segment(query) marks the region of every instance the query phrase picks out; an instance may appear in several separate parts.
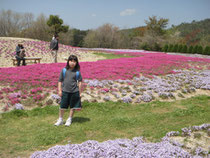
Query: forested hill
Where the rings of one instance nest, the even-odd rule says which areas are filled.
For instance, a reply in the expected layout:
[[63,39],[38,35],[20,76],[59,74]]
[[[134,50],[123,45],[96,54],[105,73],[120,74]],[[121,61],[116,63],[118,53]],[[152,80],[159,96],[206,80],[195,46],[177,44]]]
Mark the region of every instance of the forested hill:
[[209,35],[210,35],[210,19],[204,19],[206,20],[198,21],[193,21],[190,23],[181,23],[181,24],[171,28],[174,29],[180,32],[180,36],[183,37],[187,35],[193,33],[198,35],[196,36],[203,37]]
[[[196,21],[194,20],[190,23],[181,23],[180,25],[174,26],[174,24],[171,28],[167,29],[172,31],[170,32],[178,31],[180,32],[180,36],[183,37],[193,32],[197,33],[204,36],[209,35],[210,35],[210,19],[206,19],[201,21]],[[125,33],[125,32],[129,34],[133,34],[134,32],[134,34],[139,31],[141,30],[144,31],[146,27],[147,26],[140,26],[142,27],[138,27],[129,29],[124,29],[120,31]]]
[[[165,43],[187,44],[187,46],[194,45],[202,45],[203,47],[208,46],[210,45],[210,19],[204,19],[206,20],[196,21],[194,20],[190,23],[184,23],[184,22],[179,25],[175,26],[176,25],[172,25],[172,27],[167,29],[165,35],[167,35],[168,36],[164,36],[165,41],[159,42],[160,43],[164,44]],[[147,30],[147,26],[140,26],[142,27],[138,27],[129,29],[120,30],[120,32],[127,36],[131,38],[140,37],[141,40],[145,43],[150,43],[146,40],[143,39],[148,37],[149,36],[144,36],[145,34]],[[152,43],[148,44],[151,45],[151,44]]]

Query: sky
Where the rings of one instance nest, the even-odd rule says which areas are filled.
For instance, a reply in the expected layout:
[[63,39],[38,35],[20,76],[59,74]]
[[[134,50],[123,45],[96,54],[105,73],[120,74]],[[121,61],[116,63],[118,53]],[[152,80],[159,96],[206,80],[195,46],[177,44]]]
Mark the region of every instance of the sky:
[[0,0],[0,11],[5,10],[11,10],[15,12],[22,13],[32,13],[36,17],[43,13],[47,18],[50,15],[58,15],[64,22],[64,24],[68,25],[72,28],[81,29],[79,30],[96,29],[104,24],[109,23],[122,29],[135,28],[133,27],[145,26],[145,20],[147,20],[152,16],[157,16],[157,18],[165,18],[169,19],[168,27],[171,27],[173,25],[178,25],[184,22],[189,23],[193,21],[193,20],[198,21],[203,20],[210,17],[210,0]]

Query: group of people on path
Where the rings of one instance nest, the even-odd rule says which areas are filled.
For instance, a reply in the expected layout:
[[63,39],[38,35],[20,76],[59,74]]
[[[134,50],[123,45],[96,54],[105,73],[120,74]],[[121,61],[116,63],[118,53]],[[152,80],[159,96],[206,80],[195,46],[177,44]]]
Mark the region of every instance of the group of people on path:
[[[69,117],[68,118],[65,122],[65,126],[70,126],[72,122],[72,120],[75,110],[81,110],[82,106],[81,105],[82,82],[82,76],[80,72],[80,67],[79,62],[77,56],[73,55],[70,55],[67,61],[65,68],[62,69],[59,76],[58,83],[58,94],[61,98],[60,106],[59,111],[59,117],[57,121],[54,125],[57,126],[64,124],[63,117],[66,110],[70,107]],[[52,57],[52,61],[53,63],[57,63],[57,55],[59,47],[58,42],[58,35],[55,35],[52,39],[51,43],[50,44],[50,49]],[[22,43],[19,43],[16,48],[16,52],[17,66],[20,66],[21,61],[22,61],[22,65],[26,65],[25,60],[25,51]]]

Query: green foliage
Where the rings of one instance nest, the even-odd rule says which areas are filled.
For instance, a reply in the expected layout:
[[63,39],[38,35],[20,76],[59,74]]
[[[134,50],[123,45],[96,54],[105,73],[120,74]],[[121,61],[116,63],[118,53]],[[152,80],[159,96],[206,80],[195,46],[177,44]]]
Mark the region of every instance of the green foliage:
[[14,110],[8,113],[4,113],[2,114],[2,118],[7,119],[11,119],[11,118],[15,119],[23,117],[28,117],[28,115],[26,111],[20,110]]
[[55,34],[59,34],[59,32],[64,32],[64,33],[68,31],[69,27],[70,26],[64,25],[63,24],[63,20],[61,18],[60,19],[58,15],[50,15],[50,16],[47,22],[47,25],[53,29],[52,32]]
[[70,45],[75,46],[77,46],[82,47],[84,44],[84,39],[88,32],[89,31],[83,31],[78,29],[74,29],[72,30],[73,32],[73,43]]
[[193,52],[193,46],[190,46],[188,50],[188,53],[192,54]]
[[188,49],[186,44],[184,45],[183,46],[181,52],[183,53],[187,53],[188,52],[187,48]]
[[150,47],[148,43],[146,43],[146,42],[142,44],[141,47],[143,50],[147,50],[150,51]]
[[[146,21],[145,19],[146,26],[139,26],[135,28],[119,30],[119,29],[111,24],[110,27],[100,27],[95,30],[89,30],[83,31],[76,29],[69,29],[69,26],[62,24],[65,22],[57,15],[51,15],[47,18],[42,14],[34,20],[34,15],[30,13],[25,13],[25,14],[14,12],[10,10],[0,12],[0,17],[2,17],[0,25],[2,26],[0,30],[0,34],[5,37],[19,37],[37,39],[47,41],[52,38],[52,34],[60,34],[60,43],[65,44],[69,44],[75,46],[95,47],[110,48],[128,48],[139,49],[138,43],[146,42],[150,45],[143,44],[146,50],[159,50],[161,46],[165,43],[172,43],[177,40],[187,44],[187,46],[194,45],[200,45],[205,46],[209,45],[210,41],[210,18],[204,20],[198,21],[193,21],[190,23],[183,23],[177,26],[172,25],[172,27],[166,30],[169,20],[170,19],[158,18],[155,16],[149,17]],[[176,45],[174,48],[169,51],[176,52]],[[208,50],[207,52],[204,48],[203,54],[207,54]],[[199,53],[197,51],[201,52],[200,48],[195,52]],[[17,16],[19,21],[17,24]],[[166,51],[166,49],[163,48],[163,51]],[[84,39],[88,36],[87,40]],[[170,49],[167,47],[167,51]],[[192,52],[189,49],[188,52]]]
[[181,52],[183,47],[183,45],[181,43],[178,47],[178,52]]
[[107,59],[111,59],[124,58],[131,58],[134,56],[131,56],[123,54],[124,55],[120,54],[116,54],[106,53],[95,52],[97,53],[94,53],[95,55],[105,57]]
[[204,19],[206,20],[197,21],[193,21],[190,23],[181,23],[181,24],[177,26],[172,28],[175,32],[175,30],[179,32],[180,33],[180,37],[184,39],[188,46],[189,45],[194,45],[199,43],[203,39],[205,39],[205,37],[208,37],[210,33],[210,19]]
[[149,17],[149,20],[145,20],[146,26],[147,24],[147,29],[150,31],[154,32],[156,35],[160,35],[160,36],[165,34],[165,30],[163,30],[167,27],[169,19],[165,19],[163,18],[157,19],[157,17],[155,16],[151,16],[153,17]]
[[206,46],[203,52],[204,55],[210,55],[210,47],[208,46]]
[[169,47],[168,44],[165,44],[163,48],[162,49],[163,52],[167,52]]
[[157,43],[155,43],[154,48],[153,50],[156,51],[161,51],[161,46]]
[[193,46],[193,50],[192,53],[195,54],[198,52],[198,46],[197,44],[194,48]]
[[198,46],[197,53],[202,54],[203,54],[203,47],[202,46]]
[[174,45],[170,44],[168,50],[168,52],[172,52],[173,50],[173,46]]
[[173,48],[172,52],[177,52],[178,50],[178,44],[175,44]]

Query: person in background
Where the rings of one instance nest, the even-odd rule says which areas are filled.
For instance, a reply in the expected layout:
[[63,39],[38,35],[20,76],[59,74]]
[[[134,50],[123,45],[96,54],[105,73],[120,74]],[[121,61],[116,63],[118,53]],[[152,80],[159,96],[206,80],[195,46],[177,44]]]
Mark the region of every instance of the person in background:
[[53,38],[50,44],[50,48],[52,57],[52,61],[53,63],[57,63],[57,53],[59,48],[58,41],[59,38],[58,35],[55,35],[55,36],[54,40]]
[[22,60],[22,65],[25,66],[26,65],[25,60],[24,56],[25,58],[25,51],[22,43],[19,43],[16,47],[16,56],[15,56],[17,60],[17,66],[20,66]]

